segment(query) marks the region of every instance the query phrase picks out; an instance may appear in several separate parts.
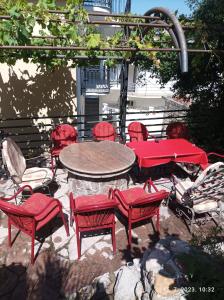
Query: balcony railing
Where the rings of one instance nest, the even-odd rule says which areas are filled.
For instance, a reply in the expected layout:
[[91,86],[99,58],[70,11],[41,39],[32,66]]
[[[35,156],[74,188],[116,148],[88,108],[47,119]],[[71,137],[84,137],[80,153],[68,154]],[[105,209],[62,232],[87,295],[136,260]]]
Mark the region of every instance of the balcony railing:
[[84,3],[85,6],[94,6],[98,7],[107,8],[111,11],[112,11],[112,2],[114,1],[110,0],[85,0]]
[[81,88],[82,92],[89,93],[97,93],[102,94],[111,92],[110,91],[110,69],[105,66],[90,66],[86,68],[85,67],[81,68]]
[[[69,123],[77,128],[79,132],[79,138],[88,140],[91,139],[91,128],[96,121],[93,122],[89,121],[86,115],[69,115],[65,116],[55,116],[41,117],[35,116],[31,117],[0,120],[0,128],[4,133],[5,135],[9,136],[18,143],[25,155],[26,154],[42,154],[51,144],[50,137],[50,133],[54,126],[60,123]],[[126,129],[127,132],[127,127],[130,122],[138,120],[148,126],[151,134],[161,138],[165,137],[165,127],[173,120],[177,120],[182,121],[186,120],[186,116],[187,110],[168,110],[144,111],[130,110],[127,112]],[[98,120],[106,120],[114,124],[119,136],[119,112],[111,112],[95,115],[87,115],[94,117]]]

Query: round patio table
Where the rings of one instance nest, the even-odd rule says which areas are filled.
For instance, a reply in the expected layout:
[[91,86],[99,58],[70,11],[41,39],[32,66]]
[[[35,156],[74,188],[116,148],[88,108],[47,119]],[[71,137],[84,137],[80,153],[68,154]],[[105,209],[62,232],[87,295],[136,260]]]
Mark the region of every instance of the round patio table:
[[102,141],[100,142],[87,142],[72,144],[64,148],[60,153],[59,158],[62,164],[69,172],[69,184],[71,191],[78,195],[92,194],[107,193],[110,187],[123,189],[127,188],[127,174],[134,164],[136,158],[134,152],[129,148],[124,145],[109,141]]

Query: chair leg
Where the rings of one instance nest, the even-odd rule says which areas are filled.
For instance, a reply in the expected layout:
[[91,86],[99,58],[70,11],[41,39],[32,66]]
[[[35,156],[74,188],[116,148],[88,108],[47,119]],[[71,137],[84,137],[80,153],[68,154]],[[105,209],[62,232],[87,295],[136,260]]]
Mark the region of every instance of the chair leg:
[[72,228],[74,220],[73,219],[73,212],[74,211],[70,210],[70,225]]
[[158,234],[160,231],[160,213],[158,210],[157,214],[156,227]]
[[193,209],[191,209],[192,217],[191,215],[190,226],[190,233],[193,234],[193,228],[195,221],[195,214]]
[[132,234],[131,229],[131,223],[129,220],[128,225],[128,245],[131,249],[132,237],[132,235],[131,232]]
[[67,236],[70,236],[69,232],[69,228],[64,216],[63,212],[64,211],[60,210],[60,215],[62,219],[66,232]]
[[9,216],[8,219],[8,246],[11,247],[12,246],[11,239],[11,224]]
[[36,233],[32,232],[31,241],[31,263],[33,266],[34,262],[34,242],[35,234]]
[[115,222],[112,227],[112,238],[113,252],[114,256],[116,252],[116,245],[115,230]]
[[51,170],[53,174],[53,176],[54,176],[56,172],[55,169],[54,158],[51,154]]
[[76,232],[77,246],[78,255],[78,259],[80,259],[81,255],[81,234],[78,229],[76,225]]

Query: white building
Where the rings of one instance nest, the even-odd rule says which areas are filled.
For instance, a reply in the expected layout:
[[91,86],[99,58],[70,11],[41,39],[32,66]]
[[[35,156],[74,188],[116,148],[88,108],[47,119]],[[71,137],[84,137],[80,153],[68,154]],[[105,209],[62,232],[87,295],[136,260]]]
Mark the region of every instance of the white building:
[[[80,124],[81,136],[90,136],[92,126],[97,122],[103,119],[103,116],[98,116],[99,114],[112,113],[119,113],[120,82],[120,75],[121,65],[109,69],[103,60],[97,65],[77,69],[77,107],[79,115],[88,115],[79,119]],[[161,131],[162,125],[156,125],[157,123],[161,124],[161,118],[163,117],[163,113],[156,114],[156,111],[164,109],[166,102],[164,98],[170,98],[173,94],[171,90],[172,84],[170,81],[163,89],[154,77],[152,78],[150,73],[140,74],[138,70],[134,65],[130,65],[129,69],[128,86],[128,112],[139,112],[139,110],[153,112],[155,119],[160,117],[160,120],[142,121],[147,125],[151,125],[155,122],[153,131]],[[106,0],[93,0],[91,1],[84,1],[86,8],[90,11],[104,12],[109,14],[117,10],[116,12],[124,12],[126,1]],[[99,27],[103,35],[108,36],[114,33],[118,30],[123,30],[118,26],[105,26],[107,25]],[[129,122],[128,119],[146,119],[146,115],[132,114],[131,116],[127,115],[127,126]],[[143,74],[144,80],[144,84],[138,81],[138,76]],[[117,118],[119,117],[114,116],[113,119],[118,126]],[[94,16],[94,18],[103,18]]]

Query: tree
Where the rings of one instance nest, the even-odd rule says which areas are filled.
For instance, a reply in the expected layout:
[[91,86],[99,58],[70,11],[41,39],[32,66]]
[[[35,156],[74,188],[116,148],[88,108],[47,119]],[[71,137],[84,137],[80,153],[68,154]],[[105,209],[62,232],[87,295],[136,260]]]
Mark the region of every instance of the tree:
[[[224,29],[223,25],[224,15],[224,0],[187,0],[193,11],[190,23],[195,28],[186,33],[189,48],[195,48],[212,50],[212,53],[189,53],[189,72],[186,74],[181,74],[177,55],[173,54],[157,53],[157,57],[161,60],[159,68],[154,65],[153,68],[154,73],[159,79],[162,85],[170,80],[175,80],[174,89],[176,95],[187,101],[192,101],[188,115],[188,120],[192,135],[196,143],[208,150],[224,152],[224,123],[223,119],[224,111],[224,53],[215,50],[224,49]],[[188,17],[180,16],[185,24],[189,24]]]

